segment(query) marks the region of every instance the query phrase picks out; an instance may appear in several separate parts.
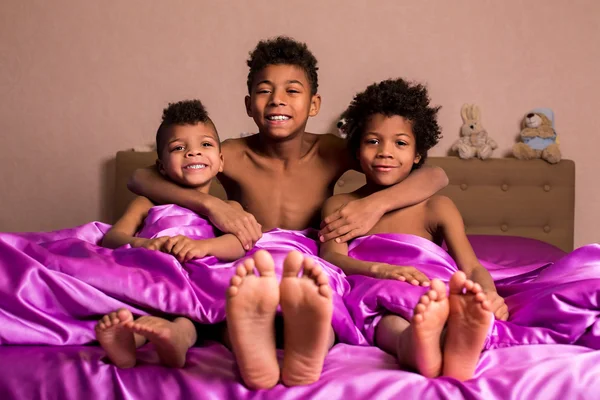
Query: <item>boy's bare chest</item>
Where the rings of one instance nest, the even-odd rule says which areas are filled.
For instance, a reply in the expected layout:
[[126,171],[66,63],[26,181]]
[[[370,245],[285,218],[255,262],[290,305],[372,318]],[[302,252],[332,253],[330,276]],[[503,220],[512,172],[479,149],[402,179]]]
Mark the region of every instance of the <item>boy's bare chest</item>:
[[433,241],[435,232],[431,232],[425,208],[423,204],[419,204],[414,206],[390,212],[384,215],[376,225],[371,230],[368,234],[385,233],[391,233],[410,234],[422,237]]
[[310,163],[304,163],[286,168],[278,166],[247,164],[243,169],[238,169],[233,177],[235,189],[229,195],[234,197],[246,210],[254,215],[265,230],[276,228],[300,230],[309,227],[317,227],[320,221],[320,211],[323,203],[332,193],[332,184],[336,177],[333,172]]

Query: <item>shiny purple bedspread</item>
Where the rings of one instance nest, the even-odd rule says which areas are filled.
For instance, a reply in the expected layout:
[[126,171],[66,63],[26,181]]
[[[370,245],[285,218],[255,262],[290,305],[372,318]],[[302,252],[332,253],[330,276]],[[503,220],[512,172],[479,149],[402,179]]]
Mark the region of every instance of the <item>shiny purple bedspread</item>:
[[[600,344],[600,277],[600,245],[585,246],[568,255],[534,241],[523,244],[526,239],[471,238],[478,256],[491,271],[513,314],[509,322],[496,321],[473,380],[463,383],[444,378],[432,380],[399,369],[393,357],[368,345],[374,324],[384,312],[395,312],[408,317],[421,290],[400,282],[377,281],[362,277],[346,279],[338,269],[322,261],[335,293],[334,328],[341,342],[328,355],[321,380],[309,387],[287,388],[280,385],[269,391],[249,391],[241,384],[231,352],[217,342],[191,349],[185,369],[177,370],[161,367],[149,344],[139,350],[140,364],[131,370],[120,370],[105,362],[103,352],[94,342],[94,322],[105,313],[125,305],[137,314],[183,315],[207,324],[224,320],[224,293],[235,263],[221,263],[212,256],[181,265],[172,256],[143,249],[121,248],[113,251],[97,245],[110,226],[94,222],[76,228],[47,233],[0,234],[0,399],[159,398],[247,399],[254,398],[301,399],[373,398],[597,398],[600,388]],[[431,275],[446,279],[456,267],[446,253],[426,240],[405,235],[378,235],[356,240],[351,247],[355,257],[414,265]],[[213,236],[213,230],[204,220],[174,205],[153,208],[141,235],[145,237],[181,234],[199,238]],[[317,247],[309,232],[274,231],[265,234],[256,247],[270,250],[278,265],[291,248],[315,256]]]

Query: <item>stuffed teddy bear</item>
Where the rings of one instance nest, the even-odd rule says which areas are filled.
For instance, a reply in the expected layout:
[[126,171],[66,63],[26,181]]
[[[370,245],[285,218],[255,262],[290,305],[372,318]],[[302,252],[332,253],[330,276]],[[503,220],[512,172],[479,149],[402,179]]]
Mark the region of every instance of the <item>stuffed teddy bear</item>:
[[474,157],[478,157],[483,160],[489,158],[493,150],[498,147],[497,143],[487,135],[487,131],[482,127],[479,107],[475,105],[464,104],[461,110],[461,114],[463,122],[460,133],[461,137],[452,145],[451,150],[457,152],[460,158],[465,159],[469,159]]
[[541,158],[552,164],[558,163],[561,159],[561,155],[557,140],[557,136],[553,126],[553,114],[551,110],[543,109],[537,109],[527,113],[522,122],[522,128],[520,135],[522,142],[516,143],[513,147],[513,153],[516,158],[522,160]]

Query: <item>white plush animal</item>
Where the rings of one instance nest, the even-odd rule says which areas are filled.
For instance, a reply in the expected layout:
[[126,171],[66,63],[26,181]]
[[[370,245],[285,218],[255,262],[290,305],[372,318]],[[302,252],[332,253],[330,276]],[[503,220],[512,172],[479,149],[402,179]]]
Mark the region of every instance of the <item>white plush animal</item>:
[[494,150],[498,147],[496,142],[492,138],[488,137],[487,131],[483,127],[481,123],[481,114],[478,106],[474,105],[464,104],[461,110],[461,114],[463,122],[461,129],[461,137],[452,145],[451,150],[457,152],[460,158],[467,159],[477,157],[483,160],[489,158]]

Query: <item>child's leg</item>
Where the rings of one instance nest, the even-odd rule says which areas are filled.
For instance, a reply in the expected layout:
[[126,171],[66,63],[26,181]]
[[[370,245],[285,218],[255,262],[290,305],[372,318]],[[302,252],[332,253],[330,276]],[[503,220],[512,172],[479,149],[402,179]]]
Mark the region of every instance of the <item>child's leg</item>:
[[401,365],[414,369],[426,377],[432,378],[440,375],[442,368],[441,335],[448,316],[449,310],[448,300],[444,283],[437,279],[431,281],[431,290],[421,298],[415,309],[411,324],[400,316],[391,315],[385,316],[378,325],[375,334],[376,345],[387,352],[395,355]]
[[[289,386],[310,384],[318,380],[321,374],[325,356],[334,343],[335,337],[331,324],[332,316],[332,291],[329,285],[327,276],[320,266],[315,265],[313,258],[304,258],[299,252],[290,252],[284,262],[282,278],[280,288],[281,307],[284,319],[284,357],[282,371],[282,380],[284,384]],[[298,277],[299,269],[303,269],[302,277]]]
[[122,308],[105,316],[95,325],[96,337],[102,347],[106,352],[108,357],[117,367],[124,368],[129,368],[134,366],[136,362],[135,349],[145,343],[146,339],[142,336],[134,334],[125,327],[125,324],[133,321],[133,316],[129,310]]
[[467,279],[464,273],[459,271],[453,275],[450,281],[450,294],[449,299],[450,311],[444,348],[444,356],[443,375],[462,380],[467,380],[472,378],[484,344],[493,316],[490,310],[490,303],[479,285]]
[[[254,254],[253,258],[245,260],[231,280],[231,284],[227,292],[227,329],[230,341],[225,344],[230,346],[235,355],[242,378],[246,385],[253,389],[267,389],[276,385],[279,379],[280,371],[276,355],[274,325],[275,314],[279,301],[279,291],[277,279],[274,269],[274,261],[268,252],[261,250]],[[254,275],[254,266],[261,276]]]
[[176,368],[180,368],[184,366],[188,349],[193,346],[197,339],[197,335],[195,327],[189,319],[181,317],[177,318],[172,322],[165,319],[153,316],[142,316],[136,320],[129,321],[124,324],[125,327],[135,334],[140,335],[155,345],[156,350],[161,361],[165,365]]

